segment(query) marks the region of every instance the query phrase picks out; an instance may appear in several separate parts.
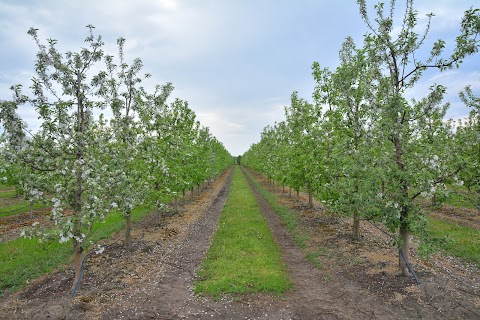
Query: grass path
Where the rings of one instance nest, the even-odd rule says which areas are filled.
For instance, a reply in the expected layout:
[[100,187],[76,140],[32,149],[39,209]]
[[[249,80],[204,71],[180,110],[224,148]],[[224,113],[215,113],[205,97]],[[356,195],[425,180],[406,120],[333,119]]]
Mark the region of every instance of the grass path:
[[219,224],[206,258],[199,273],[201,280],[197,282],[195,289],[197,293],[206,293],[216,296],[229,293],[247,293],[260,292],[280,294],[292,286],[287,275],[286,267],[282,261],[281,252],[271,232],[245,177],[238,166],[236,166],[227,200],[219,220]]

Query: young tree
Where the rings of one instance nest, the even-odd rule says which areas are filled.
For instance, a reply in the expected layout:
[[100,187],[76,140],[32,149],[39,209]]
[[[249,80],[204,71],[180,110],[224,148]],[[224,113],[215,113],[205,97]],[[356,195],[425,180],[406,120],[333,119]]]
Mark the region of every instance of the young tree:
[[327,70],[321,70],[318,64],[314,64],[313,73],[317,85],[313,96],[317,98],[316,105],[324,105],[327,109],[323,115],[323,126],[328,133],[324,138],[328,143],[328,170],[329,176],[327,188],[331,190],[327,203],[331,204],[332,209],[343,214],[353,215],[352,235],[354,239],[359,239],[360,233],[360,216],[368,213],[368,208],[372,199],[378,194],[376,176],[376,166],[372,164],[372,155],[374,147],[371,131],[372,119],[372,110],[365,99],[366,91],[369,87],[371,77],[365,52],[356,48],[352,38],[348,37],[343,44],[339,53],[341,65],[332,73]]
[[[82,254],[85,242],[95,221],[103,219],[111,208],[111,203],[106,195],[102,169],[101,155],[105,153],[103,149],[105,121],[95,118],[95,110],[102,109],[103,105],[97,101],[95,91],[102,79],[102,75],[94,74],[94,69],[103,56],[103,42],[101,37],[93,35],[93,26],[88,26],[89,34],[85,41],[88,46],[77,52],[68,52],[61,54],[56,47],[57,41],[49,38],[47,46],[41,43],[36,29],[31,28],[28,33],[35,39],[39,49],[35,66],[37,76],[32,79],[33,98],[23,94],[21,86],[13,86],[15,102],[2,105],[2,122],[10,137],[9,143],[16,152],[12,154],[16,162],[28,167],[31,172],[31,187],[51,196],[50,200],[53,204],[52,218],[57,228],[49,234],[56,236],[63,242],[72,240],[75,264],[75,285],[81,274]],[[17,106],[24,104],[35,109],[41,124],[37,132],[31,134],[22,122],[15,118]],[[31,136],[24,138],[27,132]]]
[[398,230],[399,235],[398,242],[400,250],[399,265],[404,275],[409,274],[408,268],[410,243],[409,234],[419,216],[417,206],[414,201],[419,195],[432,189],[460,168],[448,173],[442,171],[444,167],[436,161],[443,158],[434,148],[435,144],[441,144],[446,129],[443,123],[446,107],[441,104],[445,91],[444,87],[433,84],[427,97],[409,102],[405,97],[406,91],[414,87],[427,69],[437,69],[441,71],[458,66],[464,58],[479,51],[477,36],[480,30],[480,20],[478,9],[466,11],[461,23],[461,34],[457,37],[453,52],[450,56],[444,57],[445,42],[441,39],[434,43],[428,58],[422,61],[417,58],[428,33],[432,14],[428,14],[428,23],[425,31],[422,35],[418,35],[418,13],[413,7],[413,0],[406,0],[405,11],[399,31],[394,25],[395,1],[391,1],[389,10],[385,12],[384,3],[376,5],[375,25],[370,21],[365,0],[357,0],[360,8],[360,14],[371,31],[364,37],[365,45],[372,67],[380,71],[373,82],[375,97],[370,100],[376,110],[376,134],[382,147],[384,159],[377,163],[383,163],[383,178],[386,184],[386,190],[383,196],[385,220],[391,231]]
[[109,174],[108,185],[111,190],[109,193],[115,206],[122,214],[125,219],[125,239],[124,244],[126,249],[131,249],[132,211],[142,202],[147,190],[144,171],[141,162],[141,150],[139,146],[139,139],[146,128],[138,117],[143,107],[146,94],[143,88],[139,86],[144,79],[149,78],[150,74],[140,75],[143,65],[142,60],[137,57],[130,66],[124,60],[124,49],[125,39],[119,37],[117,41],[119,62],[115,64],[114,56],[106,55],[105,60],[107,71],[101,76],[105,79],[98,91],[104,99],[106,105],[110,107],[113,113],[113,117],[110,121],[109,131],[111,132],[110,141],[106,141],[109,151],[104,154],[104,161]]

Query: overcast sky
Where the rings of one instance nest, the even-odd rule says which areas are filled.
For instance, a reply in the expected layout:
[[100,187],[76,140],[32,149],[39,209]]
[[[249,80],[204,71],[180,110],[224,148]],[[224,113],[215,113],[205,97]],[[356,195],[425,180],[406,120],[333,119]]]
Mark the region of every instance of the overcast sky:
[[[0,0],[0,101],[12,98],[9,88],[12,84],[24,84],[27,88],[33,75],[36,45],[27,32],[30,27],[38,28],[41,39],[55,38],[64,51],[77,51],[82,45],[87,33],[85,26],[91,24],[96,27],[95,31],[103,37],[109,54],[116,54],[116,38],[126,37],[126,61],[139,57],[144,61],[144,71],[153,74],[146,87],[171,81],[176,88],[172,96],[187,100],[202,124],[208,127],[233,155],[243,154],[251,144],[259,141],[260,133],[265,126],[284,119],[284,106],[288,105],[291,93],[298,90],[301,97],[311,100],[314,85],[310,67],[315,60],[325,67],[335,68],[338,64],[338,51],[346,36],[352,36],[357,44],[361,45],[363,36],[368,30],[360,18],[355,0],[158,0],[84,0],[80,1],[58,0]],[[407,94],[411,97],[421,98],[432,83],[443,83],[448,89],[447,101],[453,103],[447,115],[452,118],[465,117],[469,111],[458,99],[458,92],[469,83],[477,94],[480,90],[480,54],[468,58],[459,70],[427,73],[417,88]],[[464,0],[421,0],[416,7],[421,17],[430,12],[435,13],[429,38],[430,43],[441,37],[450,43],[459,32],[459,24],[464,11],[480,2]],[[24,110],[21,115],[34,124],[34,115],[31,110]],[[402,8],[405,1],[397,0],[397,7]],[[370,0],[370,11],[377,2]]]

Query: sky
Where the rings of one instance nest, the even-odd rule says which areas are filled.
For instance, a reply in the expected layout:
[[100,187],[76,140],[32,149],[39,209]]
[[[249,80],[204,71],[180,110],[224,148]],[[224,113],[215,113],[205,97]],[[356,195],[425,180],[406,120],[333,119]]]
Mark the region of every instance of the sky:
[[[284,107],[290,104],[290,94],[297,90],[300,97],[311,101],[315,84],[311,72],[312,63],[317,60],[322,67],[336,68],[339,62],[338,52],[346,36],[351,36],[359,47],[362,43],[363,35],[369,31],[360,16],[356,0],[121,0],[0,0],[0,100],[9,100],[12,96],[9,88],[14,84],[30,85],[34,72],[36,45],[27,32],[30,27],[38,28],[40,39],[57,39],[60,51],[78,51],[84,44],[84,39],[88,34],[87,25],[95,25],[95,32],[103,37],[106,52],[115,56],[117,37],[126,38],[125,54],[126,62],[140,57],[144,64],[143,72],[153,74],[144,85],[147,89],[171,81],[175,88],[172,97],[186,100],[202,125],[209,127],[212,134],[220,140],[232,155],[241,155],[254,143],[260,141],[260,134],[265,126],[284,120]],[[447,118],[465,118],[469,111],[458,98],[458,92],[470,84],[475,93],[480,93],[480,54],[467,58],[460,69],[426,73],[416,87],[407,93],[408,98],[422,98],[433,83],[442,84],[448,88],[445,102],[451,103]],[[450,44],[458,34],[462,13],[473,5],[480,6],[477,0],[420,0],[415,6],[419,13],[421,27],[426,24],[425,14],[431,12],[435,14],[426,44],[441,38]],[[34,111],[26,107],[19,113],[33,128],[38,125]],[[368,7],[372,15],[375,2],[368,0]],[[405,1],[399,0],[396,5],[401,13]]]

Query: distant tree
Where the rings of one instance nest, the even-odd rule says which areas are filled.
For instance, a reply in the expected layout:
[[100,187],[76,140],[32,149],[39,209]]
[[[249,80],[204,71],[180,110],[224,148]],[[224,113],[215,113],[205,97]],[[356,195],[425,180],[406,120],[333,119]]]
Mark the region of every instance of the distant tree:
[[298,97],[298,95],[295,91],[291,96],[291,105],[286,110],[286,122],[290,130],[289,134],[291,143],[288,155],[291,159],[290,164],[290,180],[295,188],[298,190],[303,187],[307,188],[308,196],[308,205],[313,208],[313,194],[321,180],[323,168],[320,161],[325,157],[322,153],[322,141],[323,135],[318,124],[318,119],[320,111],[312,104],[303,99]]
[[480,96],[475,96],[470,86],[466,88],[459,94],[462,100],[471,110],[468,119],[463,122],[461,126],[457,128],[455,146],[459,149],[456,153],[462,156],[466,168],[460,172],[458,177],[455,182],[456,185],[461,187],[463,185],[468,190],[468,194],[464,198],[476,207],[478,214],[480,214]]

